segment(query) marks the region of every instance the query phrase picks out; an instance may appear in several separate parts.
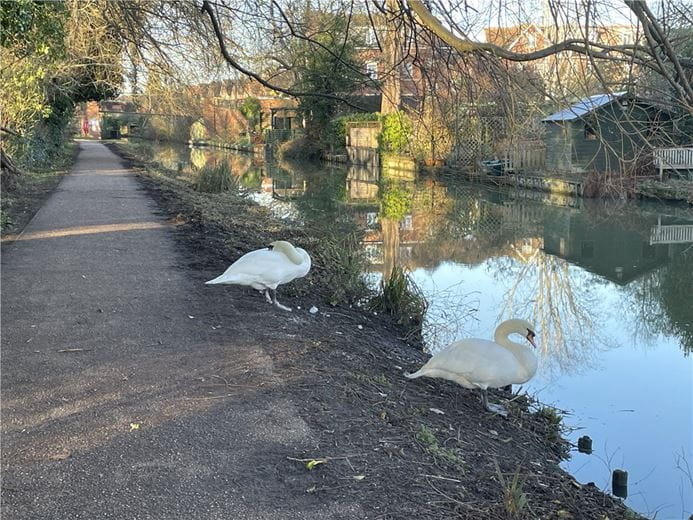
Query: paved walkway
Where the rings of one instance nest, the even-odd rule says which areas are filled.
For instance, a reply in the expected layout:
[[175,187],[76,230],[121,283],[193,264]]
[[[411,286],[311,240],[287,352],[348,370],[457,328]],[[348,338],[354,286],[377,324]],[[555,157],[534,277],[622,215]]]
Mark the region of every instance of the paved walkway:
[[[81,142],[78,162],[16,241],[2,250],[2,422],[3,518],[22,519],[168,518],[205,519],[363,518],[355,504],[320,504],[317,495],[305,493],[305,469],[285,458],[312,444],[311,432],[282,394],[280,381],[258,341],[234,339],[232,327],[219,323],[213,308],[219,297],[203,285],[204,276],[188,269],[175,243],[175,228],[158,215],[156,205],[115,155],[99,142]],[[232,382],[243,378],[243,385],[219,388],[219,373]]]

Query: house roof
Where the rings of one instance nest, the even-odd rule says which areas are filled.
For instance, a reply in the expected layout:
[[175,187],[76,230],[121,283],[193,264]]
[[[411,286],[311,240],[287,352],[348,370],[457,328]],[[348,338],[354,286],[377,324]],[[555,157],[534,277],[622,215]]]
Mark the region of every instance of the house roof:
[[591,112],[596,109],[624,96],[627,92],[624,91],[611,94],[602,94],[594,95],[584,99],[565,109],[550,115],[541,121],[564,121],[577,119]]

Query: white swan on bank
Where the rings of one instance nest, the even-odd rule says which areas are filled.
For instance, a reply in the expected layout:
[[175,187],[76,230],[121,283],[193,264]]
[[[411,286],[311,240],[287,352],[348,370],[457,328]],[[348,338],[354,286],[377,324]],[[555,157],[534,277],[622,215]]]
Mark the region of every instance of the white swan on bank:
[[493,341],[475,338],[464,339],[453,343],[433,356],[423,367],[413,374],[405,374],[409,379],[424,376],[448,379],[470,389],[480,388],[482,395],[482,402],[488,410],[505,416],[507,413],[504,408],[498,405],[488,405],[487,388],[500,388],[508,385],[525,383],[536,374],[538,360],[533,351],[525,345],[510,341],[509,334],[520,333],[536,348],[534,341],[535,334],[533,326],[525,320],[511,319],[501,323],[496,329]]
[[[311,268],[311,259],[307,252],[301,248],[295,247],[287,241],[276,241],[271,243],[269,247],[247,253],[232,264],[223,274],[205,283],[210,285],[217,284],[233,284],[250,286],[259,291],[264,293],[268,301],[281,309],[288,311],[293,310],[277,302],[276,292],[277,286],[291,281],[306,275]],[[269,296],[272,290],[272,297]]]

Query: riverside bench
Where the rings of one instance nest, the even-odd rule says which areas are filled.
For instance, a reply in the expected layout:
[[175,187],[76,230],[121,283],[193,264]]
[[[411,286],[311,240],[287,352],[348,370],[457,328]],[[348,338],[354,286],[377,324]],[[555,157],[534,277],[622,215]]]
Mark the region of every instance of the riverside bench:
[[658,148],[654,149],[655,166],[659,168],[659,179],[663,180],[663,170],[693,170],[693,148],[689,147],[684,148]]

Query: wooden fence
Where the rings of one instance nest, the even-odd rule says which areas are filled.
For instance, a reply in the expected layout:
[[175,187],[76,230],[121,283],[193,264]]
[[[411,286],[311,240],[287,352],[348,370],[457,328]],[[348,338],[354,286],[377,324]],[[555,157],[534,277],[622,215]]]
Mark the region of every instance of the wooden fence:
[[506,162],[508,170],[514,172],[537,172],[544,169],[545,165],[545,146],[543,142],[533,142],[522,142],[503,152],[502,159]]

